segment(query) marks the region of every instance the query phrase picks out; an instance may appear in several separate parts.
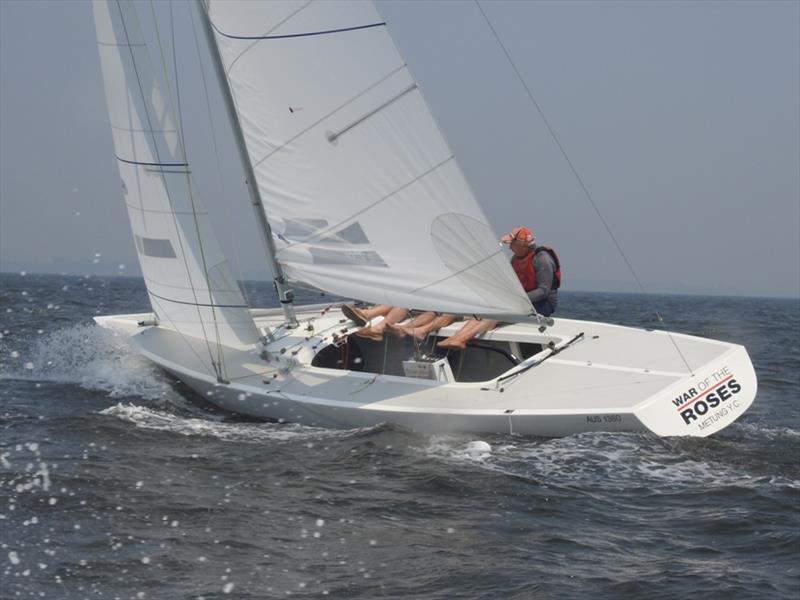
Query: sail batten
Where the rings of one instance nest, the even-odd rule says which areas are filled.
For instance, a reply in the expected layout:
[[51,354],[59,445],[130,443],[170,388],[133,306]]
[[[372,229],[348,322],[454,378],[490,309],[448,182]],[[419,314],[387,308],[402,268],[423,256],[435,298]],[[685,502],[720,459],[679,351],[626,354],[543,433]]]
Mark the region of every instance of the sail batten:
[[142,166],[159,167],[188,167],[188,163],[184,162],[180,163],[172,163],[150,162],[146,162],[128,159],[123,158],[119,156],[114,157],[119,161],[130,164]]
[[456,312],[528,314],[532,309],[470,187],[433,118],[417,84],[388,33],[388,27],[371,2],[216,2],[209,2],[209,14],[254,173],[275,243],[277,258],[290,281],[341,296],[414,308]]
[[[288,146],[303,135],[313,130],[319,125],[339,111],[365,94],[369,92],[396,74],[407,68],[405,64],[402,64],[385,75],[373,84],[362,90],[357,94],[339,106],[338,106],[327,114],[280,145],[276,147],[263,157],[256,159],[253,163],[254,168],[258,166],[277,152]],[[412,87],[416,87],[415,83]]]
[[377,27],[386,26],[384,22],[361,25],[357,25],[335,29],[320,31],[314,31],[294,33],[278,35],[250,36],[231,35],[222,31],[214,25],[215,32],[221,36],[232,39],[243,40],[274,40],[303,37],[309,37],[349,32]]

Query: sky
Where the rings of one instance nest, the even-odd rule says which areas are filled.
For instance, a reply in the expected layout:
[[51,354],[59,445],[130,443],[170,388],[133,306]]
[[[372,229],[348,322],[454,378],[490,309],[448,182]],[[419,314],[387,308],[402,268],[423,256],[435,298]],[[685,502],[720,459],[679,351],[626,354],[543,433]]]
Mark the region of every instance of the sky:
[[[633,273],[647,292],[800,297],[800,1],[717,2],[480,2],[557,138],[556,144],[475,2],[377,2],[378,7],[498,236],[521,224],[533,228],[539,241],[557,248],[563,264],[565,289],[640,291]],[[105,104],[90,3],[80,0],[0,1],[0,271],[137,275],[136,255],[121,196]],[[210,151],[192,162],[224,196],[241,199],[241,211],[218,210],[217,232],[235,269],[246,278],[268,278],[269,274],[230,139],[221,138],[219,169]],[[601,214],[601,221],[558,146],[562,146]]]

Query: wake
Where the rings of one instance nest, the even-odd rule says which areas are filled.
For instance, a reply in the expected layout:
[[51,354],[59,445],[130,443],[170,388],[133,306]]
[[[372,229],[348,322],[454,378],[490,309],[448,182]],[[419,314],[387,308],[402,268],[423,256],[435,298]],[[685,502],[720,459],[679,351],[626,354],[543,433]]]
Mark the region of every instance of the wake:
[[298,424],[284,424],[268,422],[258,423],[249,423],[223,422],[221,418],[213,419],[207,418],[192,418],[140,406],[119,403],[103,410],[99,414],[115,417],[131,423],[138,427],[149,430],[164,431],[187,436],[205,436],[225,441],[261,443],[267,442],[310,441],[325,439],[338,439],[361,435],[382,428],[381,424],[373,427],[342,430],[314,427]]
[[[555,439],[538,440],[506,436],[490,445],[487,441],[462,436],[444,435],[430,438],[428,446],[416,449],[427,457],[453,464],[470,465],[489,471],[558,487],[586,486],[613,491],[646,489],[653,494],[671,494],[702,489],[709,491],[731,488],[753,490],[800,489],[800,480],[753,469],[742,461],[722,461],[715,455],[720,449],[708,453],[694,441],[679,438],[664,440],[640,433],[602,433],[579,434]],[[730,449],[735,453],[735,444]]]

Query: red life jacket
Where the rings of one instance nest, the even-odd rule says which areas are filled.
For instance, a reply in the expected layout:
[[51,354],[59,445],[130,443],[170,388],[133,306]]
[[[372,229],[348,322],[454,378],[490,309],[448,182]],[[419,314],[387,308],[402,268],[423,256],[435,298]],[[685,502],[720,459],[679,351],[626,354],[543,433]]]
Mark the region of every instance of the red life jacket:
[[523,287],[526,292],[530,292],[538,287],[537,282],[536,270],[533,263],[535,255],[541,252],[547,252],[553,260],[555,265],[553,279],[551,286],[552,290],[557,290],[561,284],[561,268],[560,261],[555,251],[551,247],[543,246],[538,246],[535,251],[530,252],[523,257],[514,256],[511,260],[511,264]]

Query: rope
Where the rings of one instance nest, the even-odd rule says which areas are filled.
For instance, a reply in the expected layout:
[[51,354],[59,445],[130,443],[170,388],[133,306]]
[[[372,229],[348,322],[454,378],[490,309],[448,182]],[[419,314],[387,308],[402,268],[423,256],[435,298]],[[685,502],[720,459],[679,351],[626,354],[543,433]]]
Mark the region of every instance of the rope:
[[[621,246],[601,212],[589,190],[577,170],[529,87],[525,81],[509,53],[482,7],[479,0],[474,1],[512,68],[555,143],[569,167],[587,199],[597,215],[642,293],[646,295],[646,291],[635,270],[623,250]],[[666,331],[669,338],[690,373],[694,371],[693,370],[670,332]],[[659,312],[655,311],[658,321],[665,323]]]

